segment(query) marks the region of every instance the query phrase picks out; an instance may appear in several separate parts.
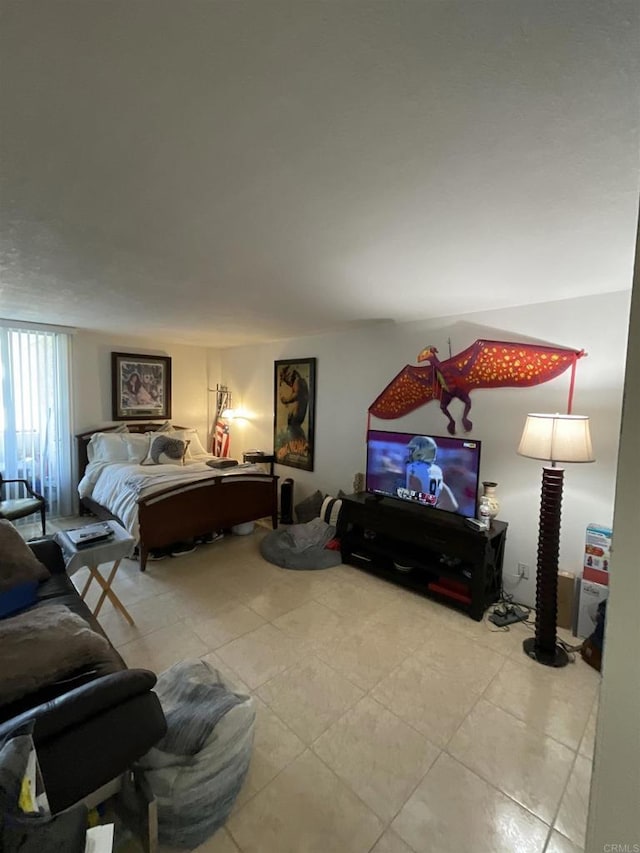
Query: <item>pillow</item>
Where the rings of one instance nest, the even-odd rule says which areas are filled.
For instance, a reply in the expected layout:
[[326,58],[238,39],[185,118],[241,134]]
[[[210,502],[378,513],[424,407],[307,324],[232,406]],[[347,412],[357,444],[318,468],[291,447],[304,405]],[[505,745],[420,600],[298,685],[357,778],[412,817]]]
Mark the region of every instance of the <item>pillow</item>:
[[95,433],[91,438],[87,450],[88,458],[90,462],[128,462],[128,452],[127,443],[128,435],[121,433],[112,433]]
[[161,433],[172,432],[174,431],[170,422],[168,420],[154,428],[151,432],[152,434]]
[[187,458],[193,458],[205,456],[207,457],[211,456],[202,445],[195,429],[186,429],[182,430],[173,430],[170,436],[190,442],[187,454]]
[[127,461],[134,463],[141,464],[143,459],[147,456],[150,440],[150,434],[130,434],[123,437],[127,447],[128,454]]
[[317,491],[297,504],[295,507],[296,520],[300,523],[305,523],[319,516],[322,506],[324,498],[323,494],[318,489]]
[[50,577],[50,572],[35,556],[20,534],[10,521],[2,519],[0,523],[0,591],[5,591],[30,581],[43,581]]
[[120,424],[111,431],[111,432],[116,433],[129,433],[128,425],[124,424]]
[[2,677],[0,681],[0,704],[5,704],[37,691],[41,688],[90,664],[113,660],[113,654],[106,639],[91,629],[86,621],[63,605],[47,604],[0,621],[0,647],[2,651]]
[[323,501],[319,515],[322,520],[333,527],[337,527],[340,513],[342,506],[342,500],[334,498],[330,496],[326,496]]
[[149,445],[148,452],[141,464],[146,465],[171,464],[180,466],[184,464],[184,458],[190,442],[176,438],[172,435],[162,434],[152,436]]
[[192,457],[201,456],[207,456],[211,455],[203,446],[196,430],[195,429],[191,429],[185,431],[190,442],[189,452]]

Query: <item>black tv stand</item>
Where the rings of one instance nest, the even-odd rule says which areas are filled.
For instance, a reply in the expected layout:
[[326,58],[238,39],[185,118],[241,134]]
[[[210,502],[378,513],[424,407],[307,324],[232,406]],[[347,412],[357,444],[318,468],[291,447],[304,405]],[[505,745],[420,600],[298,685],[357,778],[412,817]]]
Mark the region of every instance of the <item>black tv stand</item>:
[[421,506],[416,506],[383,496],[358,493],[344,497],[338,528],[343,561],[411,589],[462,609],[479,622],[487,607],[499,598],[502,584],[502,567],[508,523],[494,520],[489,531],[473,530],[459,515]]

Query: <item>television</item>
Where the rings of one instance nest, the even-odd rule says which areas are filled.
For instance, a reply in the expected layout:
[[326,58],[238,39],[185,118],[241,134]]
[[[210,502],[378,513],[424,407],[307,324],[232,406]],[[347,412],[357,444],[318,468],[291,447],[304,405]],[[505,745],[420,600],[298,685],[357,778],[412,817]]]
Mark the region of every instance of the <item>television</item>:
[[481,442],[465,438],[437,436],[415,433],[369,430],[367,437],[366,491],[370,494],[398,499],[413,504],[450,512],[466,517],[476,517],[479,483]]

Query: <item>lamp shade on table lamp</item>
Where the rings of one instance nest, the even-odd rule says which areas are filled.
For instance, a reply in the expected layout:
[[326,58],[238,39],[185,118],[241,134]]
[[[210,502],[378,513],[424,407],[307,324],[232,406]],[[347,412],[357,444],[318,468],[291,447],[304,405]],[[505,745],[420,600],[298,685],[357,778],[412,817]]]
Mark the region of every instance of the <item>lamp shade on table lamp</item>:
[[520,455],[549,462],[543,468],[539,529],[536,586],[536,613],[535,636],[523,642],[524,653],[543,664],[556,667],[563,666],[569,661],[566,652],[558,645],[556,634],[558,570],[562,494],[564,469],[557,467],[557,463],[582,463],[594,461],[590,434],[588,417],[579,415],[543,414],[528,414],[518,449]]

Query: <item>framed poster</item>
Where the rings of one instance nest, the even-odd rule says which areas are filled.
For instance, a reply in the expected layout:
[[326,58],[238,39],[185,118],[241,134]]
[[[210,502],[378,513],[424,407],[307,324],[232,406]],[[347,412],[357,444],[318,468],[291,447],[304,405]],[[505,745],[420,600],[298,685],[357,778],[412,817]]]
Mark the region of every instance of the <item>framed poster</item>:
[[277,360],[274,365],[274,454],[276,463],[287,466],[310,471],[314,470],[314,442],[316,358]]
[[112,420],[128,420],[156,418],[170,419],[171,415],[171,357],[166,357],[112,352]]

